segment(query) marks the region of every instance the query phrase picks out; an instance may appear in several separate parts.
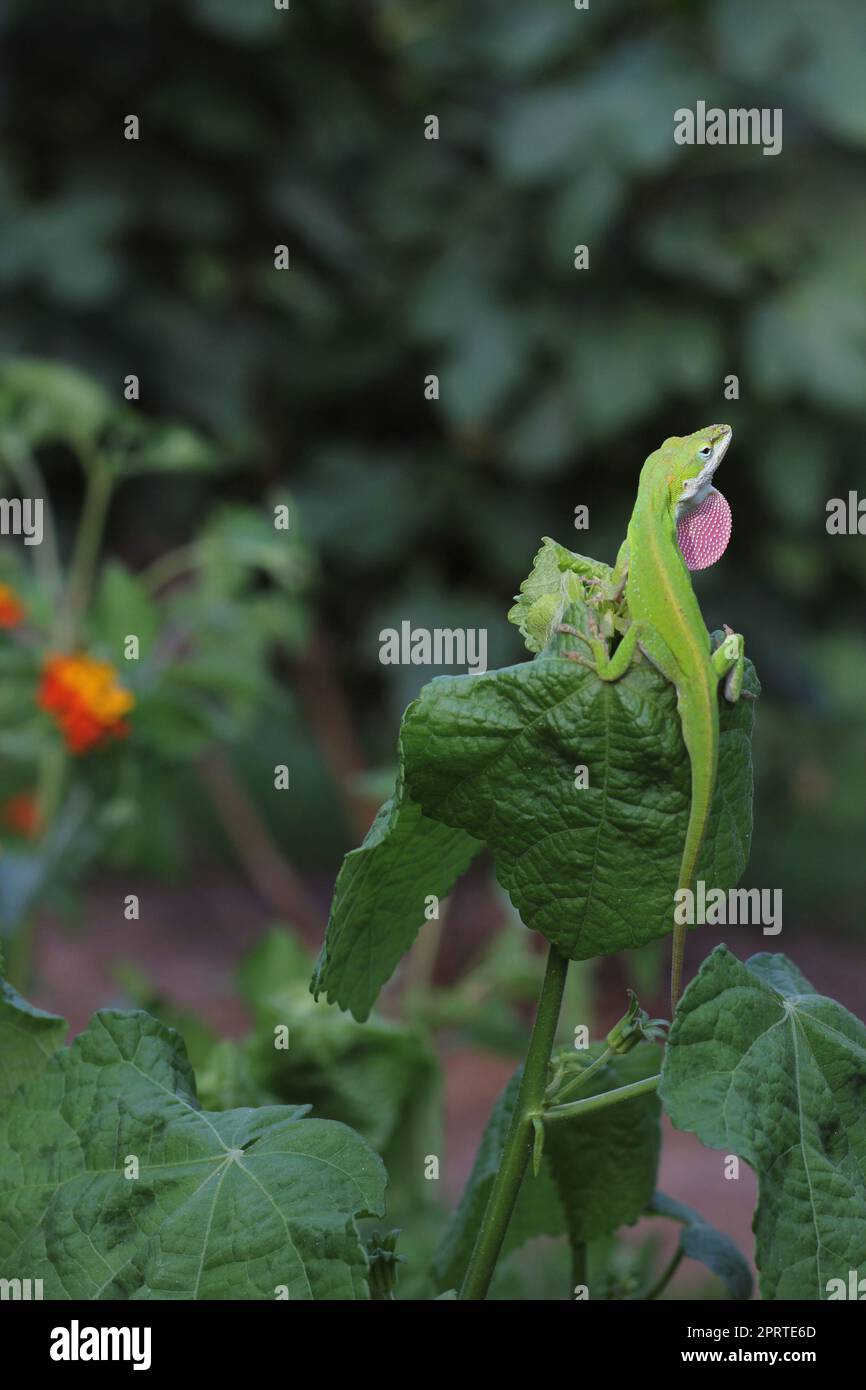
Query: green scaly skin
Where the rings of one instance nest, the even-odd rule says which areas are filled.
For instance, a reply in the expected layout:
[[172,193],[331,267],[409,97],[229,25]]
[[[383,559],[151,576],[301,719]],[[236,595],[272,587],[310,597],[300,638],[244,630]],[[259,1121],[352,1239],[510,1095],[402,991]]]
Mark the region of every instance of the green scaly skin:
[[[730,632],[720,647],[714,652],[693,589],[690,574],[677,543],[677,509],[703,501],[731,438],[731,428],[715,424],[686,437],[670,437],[646,461],[641,472],[637,498],[626,538],[617,558],[611,589],[614,596],[624,591],[630,625],[611,658],[602,638],[582,639],[591,647],[595,669],[601,680],[617,680],[629,669],[637,646],[676,688],[679,718],[691,766],[691,796],[689,817],[677,887],[694,891],[698,859],[706,830],[717,776],[719,741],[718,681],[723,680],[725,697],[733,702],[740,698],[744,667],[743,636]],[[681,993],[686,924],[674,924],[670,996],[672,1011]]]

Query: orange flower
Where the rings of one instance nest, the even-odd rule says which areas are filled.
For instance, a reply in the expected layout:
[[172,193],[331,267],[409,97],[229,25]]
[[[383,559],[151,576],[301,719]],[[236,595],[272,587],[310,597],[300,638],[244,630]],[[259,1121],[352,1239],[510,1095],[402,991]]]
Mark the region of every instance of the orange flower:
[[2,820],[5,825],[18,834],[28,838],[36,838],[41,830],[41,820],[37,799],[33,792],[25,791],[8,798],[2,806]]
[[116,670],[111,664],[96,661],[81,653],[69,655],[54,655],[47,658],[37,696],[39,706],[53,714],[71,753],[81,755],[109,737],[122,738],[130,731],[122,717],[135,705],[134,696],[119,684]]
[[25,615],[25,608],[12,588],[4,583],[0,583],[0,628],[12,628],[20,624]]

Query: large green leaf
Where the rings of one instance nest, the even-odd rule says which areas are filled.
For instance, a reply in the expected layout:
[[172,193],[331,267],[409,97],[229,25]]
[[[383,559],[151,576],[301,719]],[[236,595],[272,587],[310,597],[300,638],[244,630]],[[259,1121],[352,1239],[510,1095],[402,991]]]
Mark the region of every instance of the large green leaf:
[[[504,1254],[540,1235],[560,1236],[566,1231],[574,1242],[587,1242],[639,1220],[655,1188],[660,1139],[658,1098],[654,1092],[591,1114],[547,1124],[543,1161],[537,1177],[527,1170],[503,1246]],[[443,1286],[461,1283],[498,1167],[517,1098],[521,1075],[518,1069],[498,1099],[480,1145],[470,1178],[442,1239],[435,1262],[437,1276]],[[588,1080],[579,1098],[600,1094],[655,1074],[659,1064],[659,1048],[643,1043],[627,1055],[614,1058]],[[604,1050],[605,1044],[596,1044],[582,1056],[588,1064]],[[573,1050],[552,1059],[574,1061]]]
[[[39,1077],[18,1089],[0,1118],[0,1276],[43,1278],[46,1297],[58,1299],[275,1299],[283,1286],[291,1299],[367,1298],[367,1262],[355,1225],[356,1217],[382,1214],[386,1172],[380,1160],[359,1136],[342,1124],[305,1118],[306,1106],[275,1106],[210,1113],[201,1110],[181,1038],[145,1013],[102,1012],[69,1048],[56,1051]],[[130,1156],[140,1164],[138,1177],[125,1176]]]
[[394,798],[384,804],[361,846],[347,855],[337,879],[324,945],[317,964],[311,987],[316,999],[322,994],[363,1021],[368,1015],[378,993],[416,937],[424,920],[426,897],[445,897],[482,846],[468,835],[424,816],[407,794],[401,780]]
[[[486,842],[494,856],[497,874],[526,925],[537,930],[573,960],[643,945],[671,930],[673,899],[690,800],[690,770],[677,716],[674,690],[647,661],[635,666],[619,682],[602,682],[592,670],[547,652],[529,663],[479,675],[435,678],[405,713],[402,736],[407,787],[425,815]],[[752,702],[722,702],[719,776],[698,875],[709,885],[726,889],[735,884],[746,864],[751,830],[752,770],[749,738],[753,719]],[[587,766],[589,786],[575,789],[575,767]],[[746,687],[757,688],[750,668]]]
[[[655,1187],[660,1146],[660,1104],[654,1091],[588,1115],[548,1123],[544,1151],[566,1214],[567,1229],[573,1242],[584,1243],[612,1233],[624,1224],[632,1224],[640,1218]],[[596,1095],[657,1075],[660,1064],[660,1048],[645,1042],[623,1056],[616,1056],[590,1078],[573,1099]],[[589,1061],[605,1049],[602,1043],[582,1054]]]
[[866,1027],[835,1001],[819,995],[784,955],[759,954],[743,964],[721,945],[711,953],[681,999],[669,1037],[660,1094],[675,1126],[695,1132],[705,1144],[739,1155],[757,1171],[760,1201],[755,1215],[756,1256],[765,1298],[820,1300],[828,1297],[828,1281],[866,1268]]
[[43,1069],[52,1053],[63,1044],[67,1029],[67,1021],[61,1017],[49,1014],[28,1003],[5,980],[0,980],[0,1100],[11,1096],[20,1084],[38,1075]]

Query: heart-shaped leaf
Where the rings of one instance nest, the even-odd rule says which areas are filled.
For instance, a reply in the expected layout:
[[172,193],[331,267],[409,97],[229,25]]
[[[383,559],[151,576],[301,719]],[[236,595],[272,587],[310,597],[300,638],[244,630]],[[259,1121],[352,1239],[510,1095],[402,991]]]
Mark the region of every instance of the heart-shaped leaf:
[[711,953],[679,1002],[666,1050],[660,1095],[675,1126],[695,1132],[706,1145],[740,1155],[759,1176],[759,1200],[755,1218],[756,1256],[764,1299],[828,1299],[834,1278],[847,1284],[851,1271],[866,1272],[866,1027],[839,1004],[818,994],[784,955],[759,954],[743,964],[722,945]]
[[[635,666],[617,682],[603,682],[590,669],[547,652],[529,663],[479,675],[437,678],[425,687],[404,716],[402,739],[407,787],[425,815],[485,842],[494,855],[497,874],[526,925],[537,930],[573,960],[644,945],[672,930],[673,901],[690,800],[690,768],[680,729],[674,690],[647,661]],[[750,738],[753,716],[751,701],[731,705],[720,699],[721,740],[717,786],[697,876],[723,890],[734,886],[746,865],[751,831],[752,775]],[[753,692],[757,685],[750,667],[745,686]],[[577,769],[586,768],[586,785],[578,784]]]
[[304,1106],[274,1106],[209,1113],[200,1110],[184,1046],[178,1035],[144,1013],[103,1012],[70,1047],[55,1052],[37,1078],[19,1087],[0,1117],[0,1278],[42,1278],[46,1299],[363,1299],[368,1297],[367,1260],[355,1224],[356,1217],[382,1214],[386,1173],[380,1159],[356,1133],[340,1123],[305,1118]]
[[407,794],[401,778],[394,797],[383,805],[361,846],[346,856],[337,879],[326,935],[311,986],[312,992],[351,1011],[360,1022],[367,1018],[381,988],[414,941],[424,921],[427,897],[444,898],[482,846],[467,834],[424,816]]
[[0,980],[0,1100],[10,1097],[19,1085],[37,1076],[43,1069],[52,1053],[63,1044],[67,1029],[67,1020],[36,1008],[21,997],[6,981]]

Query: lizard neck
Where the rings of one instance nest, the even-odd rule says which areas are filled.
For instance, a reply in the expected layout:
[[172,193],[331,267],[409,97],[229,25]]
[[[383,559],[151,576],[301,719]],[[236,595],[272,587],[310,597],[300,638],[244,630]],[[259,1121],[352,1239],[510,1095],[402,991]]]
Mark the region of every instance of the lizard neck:
[[640,475],[637,497],[628,530],[631,572],[644,571],[646,577],[652,572],[661,569],[670,572],[670,578],[680,590],[683,581],[691,588],[689,577],[677,545],[674,506],[672,499],[670,471],[665,465],[665,459],[660,451],[646,459]]
[[633,520],[644,521],[675,535],[675,506],[672,495],[673,485],[673,471],[663,451],[659,450],[647,458],[641,471]]
[[663,639],[673,656],[677,672],[663,672],[676,683],[681,693],[686,673],[693,678],[709,668],[709,640],[688,569],[678,546],[671,461],[660,451],[647,459],[641,473],[637,500],[629,527],[629,566],[626,593],[632,619],[650,625]]

